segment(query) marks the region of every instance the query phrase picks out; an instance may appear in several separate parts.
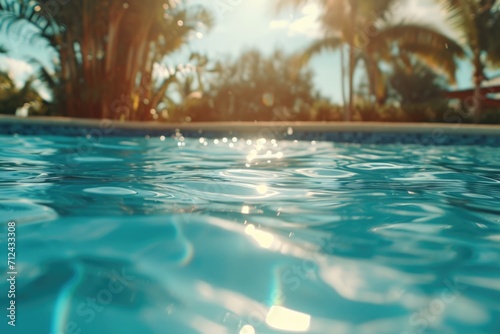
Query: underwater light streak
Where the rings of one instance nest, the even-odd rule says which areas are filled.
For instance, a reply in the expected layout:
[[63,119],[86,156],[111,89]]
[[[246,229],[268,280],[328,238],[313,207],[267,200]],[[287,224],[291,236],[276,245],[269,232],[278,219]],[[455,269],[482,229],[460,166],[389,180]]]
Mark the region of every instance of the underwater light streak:
[[250,224],[245,229],[245,233],[250,236],[254,238],[254,239],[261,247],[265,248],[269,248],[273,245],[275,238],[273,234],[267,232],[261,231],[256,229],[254,225]]
[[309,329],[311,320],[311,316],[307,314],[296,311],[280,306],[272,306],[268,313],[266,317],[266,322],[270,327],[281,330],[295,332],[305,332]]
[[63,333],[66,328],[67,321],[69,317],[71,306],[71,301],[74,295],[77,288],[82,281],[84,270],[82,263],[78,263],[74,266],[76,270],[73,276],[62,288],[59,294],[55,304],[55,309],[52,318],[52,333]]

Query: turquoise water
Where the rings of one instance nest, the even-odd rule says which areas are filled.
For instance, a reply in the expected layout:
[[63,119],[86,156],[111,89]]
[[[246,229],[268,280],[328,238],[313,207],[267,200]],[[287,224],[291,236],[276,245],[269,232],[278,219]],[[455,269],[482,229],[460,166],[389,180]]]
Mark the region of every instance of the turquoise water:
[[[252,138],[184,139],[180,134],[175,138],[92,138],[0,136],[0,214],[2,218],[0,270],[7,272],[7,221],[16,221],[16,328],[7,325],[8,318],[2,313],[1,333],[206,333],[251,334],[300,332],[305,333],[500,333],[500,156],[498,147],[426,147],[415,145],[368,145],[258,140]],[[8,282],[0,281],[0,301],[6,315]]]

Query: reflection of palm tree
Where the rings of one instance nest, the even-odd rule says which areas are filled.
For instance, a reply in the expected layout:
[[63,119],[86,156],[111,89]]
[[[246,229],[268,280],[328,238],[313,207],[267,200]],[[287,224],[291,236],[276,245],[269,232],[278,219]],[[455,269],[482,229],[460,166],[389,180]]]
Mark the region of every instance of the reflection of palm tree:
[[57,53],[56,75],[53,79],[57,86],[54,95],[60,106],[69,116],[88,117],[117,117],[113,113],[114,109],[130,109],[130,119],[144,119],[155,106],[150,103],[156,99],[156,94],[163,91],[164,81],[155,82],[152,71],[154,62],[161,62],[165,56],[176,50],[186,42],[194,32],[212,25],[212,18],[204,8],[199,6],[188,6],[178,1],[167,2],[160,0],[130,0],[126,2],[120,0],[100,1],[67,1],[58,7],[58,13],[50,12],[43,1],[20,0],[15,3],[11,0],[0,1],[0,27],[15,30],[19,23],[28,24],[37,32],[27,37],[33,40],[40,37],[47,42]]
[[[367,69],[371,92],[378,102],[383,102],[387,95],[386,81],[381,66],[382,61],[392,62],[395,57],[407,57],[406,53],[411,53],[427,63],[442,70],[454,82],[456,69],[455,56],[462,56],[463,52],[460,46],[452,40],[431,28],[416,24],[394,24],[390,23],[391,10],[397,1],[393,0],[373,1],[347,0],[321,0],[325,10],[320,19],[326,34],[325,38],[314,42],[304,53],[304,60],[325,49],[337,49],[346,44],[349,50],[348,69],[349,95],[349,106],[344,119],[349,120],[353,109],[353,97],[354,73],[358,63],[362,61]],[[279,7],[288,4],[298,5],[305,2],[305,0],[281,0]],[[345,61],[342,52],[342,61]]]
[[468,48],[472,56],[472,61],[474,68],[473,80],[475,89],[472,111],[477,122],[479,119],[479,113],[481,106],[481,86],[486,77],[484,73],[485,67],[485,60],[490,65],[496,66],[500,65],[500,41],[498,37],[500,30],[500,11],[493,8],[497,0],[439,0],[445,7],[448,13],[448,17],[450,22],[457,30],[462,32],[462,41]]

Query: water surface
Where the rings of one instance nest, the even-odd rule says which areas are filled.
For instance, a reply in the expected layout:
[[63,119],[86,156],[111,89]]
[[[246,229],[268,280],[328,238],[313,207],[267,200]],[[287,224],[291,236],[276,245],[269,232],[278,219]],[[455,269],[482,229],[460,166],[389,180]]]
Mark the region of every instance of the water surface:
[[[178,134],[175,138],[93,138],[0,136],[0,215],[4,221],[0,236],[5,246],[7,220],[17,222],[17,333],[208,333],[248,334],[301,332],[308,333],[500,333],[500,156],[498,148],[471,146],[427,147],[416,145],[367,145],[243,138],[187,139]],[[2,305],[6,305],[7,282],[0,282]],[[5,260],[1,260],[0,269],[7,271]]]

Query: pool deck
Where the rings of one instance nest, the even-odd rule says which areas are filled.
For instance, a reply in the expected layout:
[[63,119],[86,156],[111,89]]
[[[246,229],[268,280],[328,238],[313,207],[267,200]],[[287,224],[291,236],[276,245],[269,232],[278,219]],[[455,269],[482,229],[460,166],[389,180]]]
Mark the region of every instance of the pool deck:
[[117,129],[146,130],[159,131],[163,130],[168,131],[177,130],[184,131],[233,132],[255,134],[267,130],[274,132],[282,131],[286,132],[291,127],[293,131],[304,132],[330,133],[335,132],[378,133],[409,133],[432,134],[438,132],[442,134],[500,136],[500,125],[483,125],[455,123],[451,124],[441,123],[392,123],[370,122],[218,122],[196,123],[170,123],[148,122],[129,122],[89,119],[81,119],[58,117],[30,117],[26,118],[0,115],[0,124],[11,124],[31,126],[66,126],[88,128],[102,128],[103,125]]

